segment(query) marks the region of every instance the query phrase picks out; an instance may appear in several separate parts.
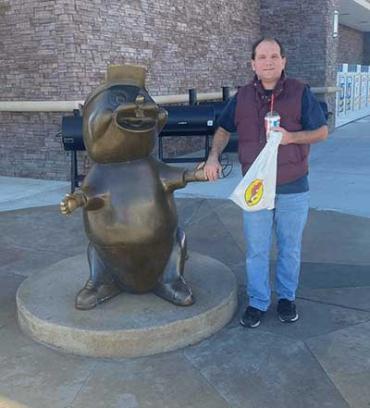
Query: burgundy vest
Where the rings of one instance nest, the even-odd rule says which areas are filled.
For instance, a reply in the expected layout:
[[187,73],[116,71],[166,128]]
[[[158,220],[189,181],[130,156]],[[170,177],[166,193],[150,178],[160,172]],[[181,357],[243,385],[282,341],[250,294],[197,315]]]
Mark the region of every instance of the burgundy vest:
[[[271,96],[266,96],[260,81],[256,80],[239,89],[237,96],[237,101],[235,118],[235,122],[239,139],[239,159],[241,163],[243,174],[245,174],[266,143],[266,135],[264,123],[265,114],[271,109]],[[279,125],[289,131],[295,132],[302,129],[301,118],[302,97],[305,85],[297,80],[282,77],[277,84],[274,90],[274,111],[278,112],[281,118]],[[309,145],[305,144],[289,144],[279,146],[278,157],[277,180],[277,184],[282,184],[291,182],[306,174],[308,170],[308,163]]]

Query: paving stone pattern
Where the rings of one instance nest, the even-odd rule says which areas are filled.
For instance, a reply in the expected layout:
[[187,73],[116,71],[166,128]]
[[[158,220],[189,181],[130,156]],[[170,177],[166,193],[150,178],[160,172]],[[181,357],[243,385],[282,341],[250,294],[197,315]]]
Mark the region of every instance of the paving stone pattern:
[[246,305],[244,271],[244,248],[239,209],[226,200],[192,199],[182,198],[177,200],[180,222],[185,228],[191,249],[220,260],[235,272],[240,287],[238,312],[227,326],[211,337],[193,346],[174,352],[143,358],[110,360],[85,358],[61,353],[34,342],[20,332],[16,320],[15,293],[18,286],[26,277],[37,273],[54,262],[84,252],[87,243],[82,230],[81,214],[77,212],[70,217],[60,217],[57,206],[0,212],[0,254],[1,258],[0,275],[0,406],[2,399],[34,408],[116,407],[121,408],[141,407],[170,408],[200,407],[297,408],[348,407],[369,408],[370,354],[369,344],[370,330],[370,262],[368,250],[370,219],[324,211],[311,210],[303,245],[302,279],[297,301],[300,320],[293,325],[282,324],[276,319],[276,298],[259,329],[249,330],[239,326],[239,317]]

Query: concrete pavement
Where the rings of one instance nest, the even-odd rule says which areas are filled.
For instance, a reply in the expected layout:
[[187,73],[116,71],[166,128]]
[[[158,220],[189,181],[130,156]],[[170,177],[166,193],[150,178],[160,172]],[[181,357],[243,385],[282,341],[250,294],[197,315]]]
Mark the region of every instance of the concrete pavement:
[[[237,165],[230,177],[215,183],[190,185],[176,195],[180,220],[188,236],[189,248],[223,262],[235,273],[239,286],[239,309],[232,321],[215,335],[195,345],[179,350],[148,357],[129,359],[94,359],[65,354],[36,343],[21,333],[16,322],[15,292],[22,281],[57,261],[83,253],[87,247],[80,213],[67,218],[59,215],[57,205],[70,183],[8,178],[0,178],[0,277],[0,407],[26,406],[32,408],[53,407],[98,407],[111,408],[156,407],[160,408],[209,407],[277,408],[342,407],[365,408],[370,406],[370,231],[370,121],[368,117],[335,130],[327,142],[313,146],[310,175],[312,207],[303,242],[301,282],[297,302],[301,319],[290,326],[277,321],[275,300],[259,329],[245,329],[239,325],[239,317],[245,306],[244,249],[240,210],[226,198],[241,177]],[[275,249],[272,258],[272,271],[274,267]]]

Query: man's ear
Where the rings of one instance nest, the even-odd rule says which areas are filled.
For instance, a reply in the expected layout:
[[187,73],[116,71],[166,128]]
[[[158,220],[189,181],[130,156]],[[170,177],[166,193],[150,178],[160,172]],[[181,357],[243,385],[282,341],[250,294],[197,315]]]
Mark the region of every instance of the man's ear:
[[254,60],[251,60],[251,66],[253,71],[255,71],[255,65]]

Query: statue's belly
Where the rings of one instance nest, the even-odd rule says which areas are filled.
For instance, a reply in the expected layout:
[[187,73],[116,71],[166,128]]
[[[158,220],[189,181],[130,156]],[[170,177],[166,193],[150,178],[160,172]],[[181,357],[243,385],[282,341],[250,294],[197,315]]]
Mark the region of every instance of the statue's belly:
[[88,237],[93,243],[103,246],[150,244],[162,240],[171,239],[177,227],[177,216],[172,194],[166,193],[159,178],[154,177],[155,173],[145,162],[140,165],[136,164],[123,166],[119,168],[109,167],[101,169],[97,166],[89,176],[85,187],[88,197],[104,196],[104,205],[97,209],[84,211],[85,228]]
[[164,211],[156,206],[152,207],[142,204],[139,210],[136,204],[133,208],[126,204],[122,212],[116,207],[109,212],[109,207],[94,212],[86,211],[86,228],[89,239],[93,244],[111,273],[115,275],[122,287],[126,290],[140,293],[153,290],[168,261],[174,244],[176,225],[176,215],[170,211]]
[[155,243],[159,240],[167,240],[172,237],[176,229],[177,221],[176,213],[167,205],[160,206],[152,202],[143,203],[139,206],[135,205],[130,205],[126,202],[121,207],[115,206],[114,207],[108,206],[96,211],[85,211],[84,217],[86,233],[90,241],[101,246],[108,246],[135,245]]
[[138,292],[150,291],[154,288],[170,257],[174,244],[177,226],[177,214],[172,194],[166,192],[154,168],[145,161],[139,161],[128,164],[120,165],[94,166],[86,178],[83,187],[88,200],[101,199],[101,205],[95,205],[91,208],[84,209],[84,216],[85,228],[88,238],[98,252],[105,266],[114,274],[121,285],[127,290]]

